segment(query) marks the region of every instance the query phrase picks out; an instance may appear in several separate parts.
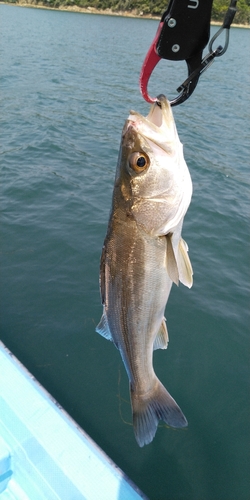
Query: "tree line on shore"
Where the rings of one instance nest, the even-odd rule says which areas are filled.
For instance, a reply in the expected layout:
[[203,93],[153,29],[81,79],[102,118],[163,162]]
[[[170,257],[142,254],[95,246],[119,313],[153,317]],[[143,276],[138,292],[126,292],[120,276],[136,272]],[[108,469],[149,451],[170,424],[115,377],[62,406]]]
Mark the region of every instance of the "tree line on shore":
[[[75,5],[84,8],[91,8],[103,10],[107,10],[108,9],[114,12],[132,12],[139,15],[146,15],[161,16],[166,9],[168,4],[168,0],[27,0],[27,3],[47,6],[48,7],[73,6]],[[233,22],[240,24],[250,24],[250,0],[237,0],[237,12]],[[212,10],[212,19],[215,21],[222,21],[230,4],[230,0],[214,0]],[[19,3],[19,0],[6,0],[11,3]]]

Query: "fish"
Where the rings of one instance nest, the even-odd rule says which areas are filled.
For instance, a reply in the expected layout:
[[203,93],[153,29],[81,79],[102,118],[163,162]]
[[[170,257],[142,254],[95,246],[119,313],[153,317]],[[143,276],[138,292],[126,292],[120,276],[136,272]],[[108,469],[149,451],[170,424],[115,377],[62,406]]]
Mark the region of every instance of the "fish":
[[164,95],[160,95],[151,107],[149,114],[145,117],[131,110],[123,128],[114,184],[112,203],[107,231],[102,250],[100,265],[100,290],[103,307],[103,313],[96,330],[103,337],[113,342],[120,352],[129,380],[134,432],[137,443],[141,448],[153,440],[160,420],[174,428],[182,428],[187,426],[187,420],[180,408],[160,381],[153,368],[153,350],[167,348],[169,338],[164,314],[172,284],[178,285],[180,281],[190,289],[193,283],[193,270],[188,254],[188,246],[181,236],[183,220],[190,203],[192,195],[192,183],[190,174],[183,155],[183,147],[178,135],[170,103]]

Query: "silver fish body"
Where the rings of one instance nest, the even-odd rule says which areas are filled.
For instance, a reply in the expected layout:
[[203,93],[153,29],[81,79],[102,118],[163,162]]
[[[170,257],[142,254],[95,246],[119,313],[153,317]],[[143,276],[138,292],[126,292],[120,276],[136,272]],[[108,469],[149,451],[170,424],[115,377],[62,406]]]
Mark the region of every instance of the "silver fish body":
[[147,118],[132,111],[123,129],[120,152],[118,160],[110,219],[102,253],[100,271],[100,285],[103,307],[103,314],[96,331],[107,339],[112,340],[120,352],[129,378],[134,430],[139,446],[150,443],[154,437],[160,419],[173,427],[185,427],[188,422],[179,407],[161,383],[155,374],[152,361],[154,349],[166,349],[168,344],[168,335],[164,313],[172,284],[181,281],[188,287],[192,286],[192,269],[187,252],[188,248],[181,236],[183,219],[191,200],[192,186],[190,175],[183,157],[182,147],[176,129],[170,105],[164,96],[159,96],[160,105],[154,104]]

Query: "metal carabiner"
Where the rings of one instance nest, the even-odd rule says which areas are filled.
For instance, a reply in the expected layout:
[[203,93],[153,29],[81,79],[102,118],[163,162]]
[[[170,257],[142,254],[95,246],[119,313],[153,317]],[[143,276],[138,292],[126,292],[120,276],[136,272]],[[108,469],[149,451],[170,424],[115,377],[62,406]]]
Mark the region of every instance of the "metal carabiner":
[[188,77],[177,89],[178,92],[184,91],[194,79],[198,76],[198,79],[202,73],[207,69],[210,67],[213,62],[215,57],[222,55],[223,51],[224,50],[222,46],[217,46],[219,47],[215,50],[207,54],[201,62],[201,63],[194,71],[190,73]]

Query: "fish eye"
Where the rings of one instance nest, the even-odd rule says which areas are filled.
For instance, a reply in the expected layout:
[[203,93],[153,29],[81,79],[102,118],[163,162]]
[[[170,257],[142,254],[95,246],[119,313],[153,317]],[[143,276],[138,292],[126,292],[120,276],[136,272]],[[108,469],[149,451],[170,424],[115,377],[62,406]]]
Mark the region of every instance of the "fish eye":
[[129,164],[130,168],[136,172],[136,173],[140,173],[146,170],[149,166],[150,162],[149,158],[145,153],[139,152],[135,152],[131,154],[129,158]]

